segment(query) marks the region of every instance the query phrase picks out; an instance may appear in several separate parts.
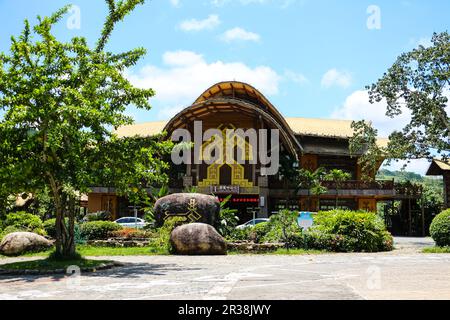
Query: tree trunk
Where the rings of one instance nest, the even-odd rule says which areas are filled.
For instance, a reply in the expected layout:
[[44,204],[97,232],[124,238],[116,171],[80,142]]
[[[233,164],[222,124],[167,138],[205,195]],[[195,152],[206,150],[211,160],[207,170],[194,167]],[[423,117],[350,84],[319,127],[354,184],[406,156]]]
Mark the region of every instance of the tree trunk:
[[56,255],[57,257],[61,257],[63,252],[62,245],[63,247],[62,234],[62,228],[63,214],[63,210],[62,205],[59,199],[59,194],[58,196],[54,196],[55,207],[56,211],[56,220],[55,224],[56,232],[56,239],[55,243],[56,251]]
[[[74,214],[75,202],[75,198],[61,194],[61,189],[56,184],[53,179],[50,179],[52,188],[53,198],[55,204],[56,214],[56,220],[55,224],[56,232],[56,239],[55,243],[56,251],[56,258],[63,259],[73,258],[75,256],[74,227],[75,218]],[[68,212],[68,226],[65,222],[65,212]]]
[[338,207],[338,190],[336,187],[335,191],[336,191],[335,204],[335,208],[337,211]]
[[310,213],[311,209],[311,197],[309,189],[307,195],[308,202],[307,200],[308,204],[307,211],[309,211]]
[[75,220],[75,209],[76,207],[75,202],[75,198],[71,196],[68,196],[68,204],[67,208],[68,224],[67,228],[64,229],[65,233],[63,239],[64,237],[63,250],[63,256],[66,257],[73,257],[75,254],[74,228]]

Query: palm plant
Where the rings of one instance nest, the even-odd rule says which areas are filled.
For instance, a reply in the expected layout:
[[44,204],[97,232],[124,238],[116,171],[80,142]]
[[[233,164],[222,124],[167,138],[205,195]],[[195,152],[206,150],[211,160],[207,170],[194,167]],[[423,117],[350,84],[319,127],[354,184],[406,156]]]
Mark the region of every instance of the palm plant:
[[314,171],[302,168],[298,172],[297,191],[300,189],[307,189],[308,210],[311,211],[311,194],[318,196],[326,192],[326,188],[322,186],[321,182],[322,183],[325,172],[324,168],[319,168]]
[[333,182],[335,187],[336,196],[335,199],[335,209],[339,208],[338,207],[339,191],[342,184],[342,183],[351,179],[351,174],[350,174],[339,169],[334,169],[330,171],[325,175],[325,179]]
[[218,229],[219,233],[223,236],[226,237],[230,235],[237,225],[239,221],[239,217],[237,217],[237,210],[228,208],[227,204],[230,200],[232,195],[228,195],[224,200],[220,202],[219,222]]
[[283,187],[287,196],[287,207],[288,209],[292,198],[296,196],[295,195],[298,190],[296,190],[294,195],[290,190],[292,186],[298,179],[298,169],[297,171],[298,164],[297,160],[293,156],[289,154],[282,154],[280,157],[280,161],[279,176],[281,180],[282,178],[283,183]]

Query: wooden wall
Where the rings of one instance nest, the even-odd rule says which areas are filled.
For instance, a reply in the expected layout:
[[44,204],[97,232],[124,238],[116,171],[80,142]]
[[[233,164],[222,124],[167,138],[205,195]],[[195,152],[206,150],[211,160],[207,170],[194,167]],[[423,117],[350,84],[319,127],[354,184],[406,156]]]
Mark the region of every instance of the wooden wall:
[[443,174],[444,186],[444,204],[446,208],[450,208],[450,173],[449,171],[445,171]]
[[88,212],[91,213],[101,211],[110,211],[114,220],[118,219],[117,218],[118,212],[118,201],[116,195],[108,194],[104,194],[88,193]]
[[371,212],[376,212],[377,210],[377,204],[376,199],[370,198],[362,198],[358,199],[358,209],[361,210]]

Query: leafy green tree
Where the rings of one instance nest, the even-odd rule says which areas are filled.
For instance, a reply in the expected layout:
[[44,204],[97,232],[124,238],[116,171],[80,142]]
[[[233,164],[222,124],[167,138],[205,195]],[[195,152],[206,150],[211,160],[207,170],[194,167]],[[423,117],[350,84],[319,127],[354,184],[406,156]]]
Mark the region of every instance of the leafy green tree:
[[312,194],[319,196],[327,191],[322,185],[322,182],[325,175],[325,168],[319,168],[314,171],[311,171],[307,169],[302,168],[298,170],[297,179],[297,191],[300,189],[307,189],[307,194],[308,210],[312,211],[311,198]]
[[[123,20],[138,4],[143,4],[144,0],[126,0],[122,1],[106,0],[109,11],[99,38],[92,49],[84,37],[74,37],[68,42],[60,42],[53,34],[53,28],[67,13],[69,5],[48,17],[38,17],[38,23],[33,27],[26,19],[24,29],[19,37],[12,37],[10,51],[0,54],[0,108],[4,110],[4,117],[0,122],[0,181],[2,188],[11,194],[18,191],[35,193],[48,188],[56,213],[56,255],[60,257],[75,256],[74,228],[76,209],[80,194],[88,192],[91,186],[102,185],[115,187],[118,194],[128,195],[133,203],[147,196],[145,186],[166,183],[165,169],[168,165],[161,160],[162,156],[170,151],[172,146],[170,142],[161,142],[157,139],[131,138],[120,139],[110,130],[133,122],[132,118],[125,115],[126,107],[130,105],[143,109],[150,109],[148,99],[154,95],[153,90],[136,88],[124,77],[124,71],[135,64],[146,52],[140,48],[117,54],[104,51],[109,39],[118,22]],[[69,223],[64,222],[66,216]]]
[[328,192],[328,189],[321,184],[321,182],[317,183],[310,189],[311,194],[315,196],[317,199],[317,208],[319,212],[320,210],[320,196]]
[[376,142],[376,136],[377,132],[368,122],[362,121],[354,123],[355,134],[351,146],[353,152],[367,148],[367,154],[360,159],[361,163],[365,163],[366,169],[373,171],[380,157],[407,160],[421,158],[431,158],[439,154],[445,159],[450,155],[450,122],[448,114],[448,101],[450,90],[450,35],[446,32],[434,34],[431,41],[432,45],[428,47],[421,46],[409,52],[401,54],[384,75],[375,83],[367,87],[371,103],[385,101],[387,105],[386,115],[393,118],[405,113],[410,114],[410,121],[403,129],[392,133],[387,147],[377,147]]
[[281,230],[281,241],[285,243],[285,247],[288,251],[292,244],[293,240],[299,235],[301,231],[297,224],[297,218],[298,214],[289,210],[285,209],[276,214],[271,216],[271,220],[270,222],[272,225],[279,226]]
[[348,173],[338,169],[331,169],[325,176],[325,180],[328,180],[333,182],[334,183],[336,196],[335,197],[335,209],[338,209],[338,207],[339,191],[343,183],[343,182],[347,181],[351,179],[351,174]]

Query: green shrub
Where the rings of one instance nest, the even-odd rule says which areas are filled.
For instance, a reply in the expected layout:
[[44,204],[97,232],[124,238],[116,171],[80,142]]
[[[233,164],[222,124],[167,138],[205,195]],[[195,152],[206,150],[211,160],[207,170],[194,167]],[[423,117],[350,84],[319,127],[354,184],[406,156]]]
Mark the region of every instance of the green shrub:
[[217,230],[223,237],[227,237],[233,233],[237,225],[238,225],[239,219],[237,216],[237,210],[228,208],[227,205],[231,198],[231,195],[228,195],[220,204],[219,219],[218,223],[214,226]]
[[450,209],[447,209],[436,216],[433,220],[430,226],[430,234],[437,246],[443,247],[446,246],[450,246]]
[[241,229],[237,229],[235,228],[231,230],[230,229],[230,233],[224,238],[228,241],[231,242],[241,241],[245,241],[250,239],[250,228]]
[[272,216],[270,220],[267,222],[260,223],[254,226],[243,229],[234,229],[226,239],[229,241],[252,241],[256,243],[285,243],[287,248],[303,248],[303,243],[302,232],[297,223],[297,219],[298,213],[286,210],[282,210],[279,214]]
[[76,245],[80,245],[85,244],[88,239],[82,232],[80,224],[75,224],[74,227],[74,240],[76,244]]
[[90,240],[98,240],[107,239],[110,233],[114,231],[120,230],[122,227],[118,224],[108,221],[94,221],[90,222],[85,222],[80,225],[80,236],[85,239]]
[[53,219],[49,219],[45,221],[44,220],[43,226],[48,236],[52,238],[56,238],[56,220],[54,217]]
[[290,248],[300,248],[303,246],[302,231],[298,225],[297,222],[298,213],[292,211],[286,210],[282,210],[277,214],[272,216],[268,224],[269,230],[263,238],[263,242],[278,242],[285,243],[287,249]]
[[18,228],[14,226],[9,226],[4,229],[0,231],[0,241],[2,241],[3,237],[10,233],[17,232],[26,231]]
[[87,222],[100,221],[110,221],[112,220],[112,216],[110,212],[104,211],[98,211],[100,212],[88,213],[83,219],[83,221]]
[[15,212],[7,214],[4,220],[1,224],[2,234],[7,234],[4,230],[9,230],[22,231],[33,232],[42,235],[47,235],[44,229],[42,220],[38,216],[25,212]]
[[344,252],[369,252],[388,251],[393,249],[393,239],[390,233],[386,229],[383,220],[374,213],[360,212],[340,210],[334,210],[327,212],[319,212],[314,218],[314,226],[304,233],[304,240],[305,244],[308,248]]
[[264,238],[270,230],[271,229],[271,225],[267,222],[263,222],[261,223],[255,225],[255,226],[248,228],[248,239],[255,242],[256,243],[262,243]]
[[[54,239],[56,238],[56,219],[54,218],[52,219],[46,220],[43,224],[43,226],[48,236]],[[74,226],[74,233],[75,243],[78,244],[84,244],[86,241],[86,237],[81,233],[81,229],[80,225],[76,223]],[[66,225],[68,225],[68,220],[67,218],[65,219]]]
[[152,243],[154,247],[162,251],[172,253],[173,249],[172,245],[170,242],[170,236],[172,232],[177,226],[187,223],[183,217],[168,217],[164,222],[163,226],[158,229],[157,233],[157,237],[153,239]]
[[271,228],[269,232],[262,238],[262,243],[285,243],[286,248],[303,248],[303,235],[301,229],[297,226],[292,226],[289,232],[285,236],[283,233],[282,228],[276,226]]
[[112,238],[122,238],[130,240],[137,239],[146,239],[153,238],[155,237],[155,233],[151,231],[132,228],[127,228],[125,227],[121,229],[116,231],[111,232],[109,235]]

